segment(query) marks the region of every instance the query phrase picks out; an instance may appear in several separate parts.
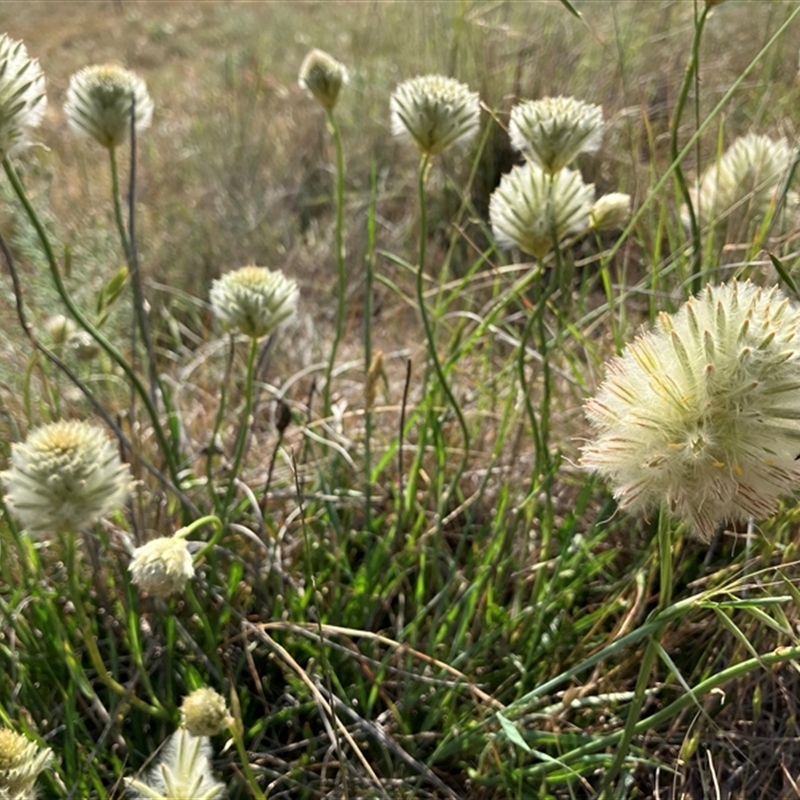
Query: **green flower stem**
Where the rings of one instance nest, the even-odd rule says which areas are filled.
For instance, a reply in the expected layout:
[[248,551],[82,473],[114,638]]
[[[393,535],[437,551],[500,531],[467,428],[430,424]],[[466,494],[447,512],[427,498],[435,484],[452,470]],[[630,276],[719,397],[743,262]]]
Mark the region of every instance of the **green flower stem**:
[[207,542],[198,550],[193,559],[194,563],[198,561],[218,543],[221,538],[224,528],[220,519],[215,515],[207,515],[198,519],[176,531],[174,536],[182,538],[188,538],[195,530],[204,525],[209,524],[214,528],[214,533],[211,539]]
[[243,727],[240,716],[237,716],[233,724],[229,727],[229,731],[233,739],[239,756],[241,769],[244,774],[247,784],[253,796],[257,800],[267,800],[267,797],[258,784],[250,762],[248,754],[244,744],[242,729]]
[[343,334],[345,307],[346,279],[343,229],[344,197],[344,183],[345,173],[343,149],[340,130],[333,111],[329,110],[326,115],[331,129],[335,149],[336,167],[336,216],[335,239],[337,275],[337,308],[334,339],[331,348],[326,373],[323,394],[323,412],[326,417],[330,414],[330,401],[332,374],[336,356]]
[[155,357],[145,307],[145,299],[138,262],[134,255],[132,244],[129,240],[125,227],[119,190],[119,181],[115,147],[108,148],[111,174],[113,202],[116,223],[127,264],[133,292],[133,306],[134,316],[144,345],[151,386],[152,400],[156,403],[156,388],[159,384],[156,367]]
[[78,623],[83,637],[84,646],[92,664],[100,680],[113,692],[123,698],[138,710],[160,719],[169,719],[169,713],[160,705],[150,705],[142,700],[112,677],[106,668],[96,642],[95,634],[92,630],[83,602],[76,557],[75,534],[68,533],[61,538],[65,553],[66,569],[71,599],[75,609]]
[[702,242],[697,217],[687,183],[680,164],[681,158],[678,146],[678,139],[681,120],[691,87],[698,69],[700,43],[709,8],[706,4],[696,22],[690,59],[685,70],[684,80],[679,94],[671,125],[670,146],[670,153],[678,185],[689,215],[692,244],[692,294],[698,293],[702,287]]
[[48,236],[19,179],[8,157],[3,160],[3,167],[17,197],[20,201],[37,234],[47,260],[55,287],[64,305],[75,320],[102,348],[123,371],[142,400],[150,418],[162,455],[166,461],[173,484],[180,490],[181,482],[178,467],[159,420],[157,411],[147,391],[130,365],[114,346],[92,325],[74,303],[65,286]]
[[425,154],[422,158],[419,171],[418,189],[420,212],[420,223],[418,261],[416,277],[416,289],[418,303],[428,346],[429,355],[438,379],[445,394],[457,417],[464,441],[464,454],[461,465],[453,480],[453,486],[457,482],[468,458],[470,446],[470,435],[464,416],[448,384],[438,357],[433,331],[426,308],[423,283],[427,236],[427,219],[425,189],[425,185],[428,169],[430,165],[430,154]]
[[[371,336],[373,279],[375,260],[377,185],[377,166],[374,158],[371,163],[370,186],[367,225],[367,249],[365,260],[364,315],[364,355],[365,359],[364,374],[368,377],[372,362],[372,341]],[[372,455],[371,448],[373,425],[372,408],[365,403],[364,473],[365,477],[365,530],[372,531]]]
[[235,488],[235,482],[244,457],[252,408],[254,378],[256,358],[258,347],[258,340],[253,336],[250,341],[250,346],[247,364],[244,407],[235,445],[233,461],[230,472],[230,478],[222,510],[223,520],[228,521],[230,517],[230,505],[233,499]]

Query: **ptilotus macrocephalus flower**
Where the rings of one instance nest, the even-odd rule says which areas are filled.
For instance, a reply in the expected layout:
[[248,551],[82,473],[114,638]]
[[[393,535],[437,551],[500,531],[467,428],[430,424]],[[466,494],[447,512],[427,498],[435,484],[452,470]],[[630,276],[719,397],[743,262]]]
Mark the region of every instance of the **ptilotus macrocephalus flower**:
[[452,78],[439,75],[424,75],[402,82],[395,90],[390,99],[391,129],[395,136],[412,141],[424,155],[437,155],[455,145],[464,144],[471,140],[478,131],[480,122],[480,102],[478,94],[472,91],[464,84]]
[[79,132],[90,136],[103,146],[110,149],[123,144],[130,136],[132,105],[134,109],[135,128],[137,132],[148,128],[152,120],[153,104],[144,81],[134,73],[116,64],[104,64],[84,67],[72,76],[69,83],[64,111],[71,127]]
[[136,548],[129,566],[133,582],[144,594],[160,597],[165,599],[182,591],[187,581],[195,576],[193,562],[186,539],[179,532],[175,535],[167,537],[157,537]]
[[322,50],[312,49],[306,56],[301,65],[299,76],[299,84],[327,111],[332,111],[336,105],[342,86],[347,80],[347,72],[344,65]]
[[227,730],[233,722],[224,699],[220,694],[213,689],[206,687],[200,687],[184,697],[181,706],[181,724],[192,736],[212,736]]
[[606,380],[585,408],[596,437],[583,447],[582,466],[599,472],[610,481],[621,508],[644,510],[661,507],[682,519],[695,537],[708,542],[722,521],[769,517],[777,508],[779,496],[796,488],[800,479],[800,339],[800,310],[778,288],[762,289],[747,281],[734,281],[718,286],[709,286],[673,315],[662,313],[653,331],[641,335],[608,365]]
[[131,478],[127,465],[122,463],[116,448],[102,429],[82,421],[60,421],[42,426],[31,432],[25,442],[12,444],[10,468],[0,474],[6,490],[5,500],[10,509],[22,522],[29,533],[34,534],[77,531],[117,508],[123,503],[131,487]]
[[[745,237],[752,224],[761,222],[770,211],[776,201],[791,161],[791,151],[785,139],[773,140],[766,136],[749,134],[737,139],[714,164],[705,171],[692,195],[695,213],[701,226],[706,227],[713,224],[729,236]],[[683,209],[683,221],[688,227],[689,221],[687,209]]]
[[36,795],[35,782],[38,776],[52,761],[52,751],[48,748],[41,748],[35,743],[30,741],[24,736],[8,728],[0,728],[0,798],[8,798],[8,800],[34,800]]
[[490,198],[489,214],[493,232],[499,244],[506,247],[517,247],[524,252],[539,258],[544,257],[569,234],[579,234],[587,231],[592,223],[590,218],[594,197],[594,185],[585,184],[579,172],[563,169],[552,175],[544,171],[535,163],[527,162],[514,168],[502,177],[499,185]]
[[631,197],[626,193],[612,192],[598,198],[591,208],[591,227],[598,231],[611,230],[624,227],[631,218]]
[[280,271],[252,265],[228,272],[218,279],[214,280],[210,292],[210,298],[213,310],[226,329],[239,332],[256,339],[266,336],[295,311],[298,297],[297,285]]
[[144,780],[133,778],[125,778],[125,784],[136,796],[150,800],[214,800],[224,794],[225,786],[214,778],[211,769],[211,747],[207,737],[194,736],[184,728],[179,728],[169,739],[163,749],[161,759]]
[[516,105],[511,111],[509,127],[509,133],[512,145],[541,167],[544,171],[552,174],[570,165],[581,152],[595,152],[600,146],[603,130],[602,110],[600,106],[586,103],[571,97],[547,97],[539,100],[524,101]]
[[24,44],[3,34],[0,37],[0,159],[13,155],[31,144],[30,135],[31,130],[40,124],[46,108],[45,79],[37,60],[29,57]]

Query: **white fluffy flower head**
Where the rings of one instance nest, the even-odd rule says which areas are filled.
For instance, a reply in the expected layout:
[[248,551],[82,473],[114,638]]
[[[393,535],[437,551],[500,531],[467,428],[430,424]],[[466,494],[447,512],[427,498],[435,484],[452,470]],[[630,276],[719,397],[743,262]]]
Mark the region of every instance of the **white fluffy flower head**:
[[[725,229],[732,236],[746,236],[752,223],[760,222],[768,213],[776,200],[791,161],[791,151],[785,139],[775,141],[765,136],[750,134],[737,139],[718,161],[705,171],[692,197],[699,224],[704,227],[710,224],[725,225]],[[684,223],[688,226],[688,214],[684,208]]]
[[480,102],[478,94],[469,90],[467,86],[452,78],[439,75],[428,75],[417,77],[404,82],[396,88],[390,99],[391,129],[394,135],[414,142],[423,154],[436,155],[457,144],[463,144],[471,140],[479,130],[480,116]]
[[297,283],[286,278],[281,271],[255,266],[246,266],[225,274],[213,282],[210,292],[210,299],[214,312],[226,328],[236,330],[253,338],[260,338],[269,334],[285,319],[295,312],[298,296]]
[[166,599],[182,591],[185,585],[194,575],[193,561],[185,538],[179,534],[169,537],[158,537],[135,549],[129,568],[132,575],[132,580],[144,593]]
[[223,697],[213,689],[207,687],[203,687],[193,691],[183,699],[181,706],[181,725],[194,736],[213,736],[229,728],[233,721]]
[[542,167],[547,172],[554,173],[567,166],[582,152],[595,152],[599,147],[602,139],[603,125],[601,106],[589,104],[571,97],[549,97],[538,100],[519,103],[511,111],[509,130],[512,145]]
[[584,183],[579,172],[563,169],[553,175],[546,173],[535,163],[527,162],[504,175],[490,199],[489,214],[494,234],[500,244],[507,247],[516,246],[525,253],[541,258],[548,254],[558,242],[570,233],[577,234],[586,232],[590,225],[590,214],[594,197],[594,185]]
[[621,356],[609,362],[607,379],[585,409],[595,431],[595,439],[583,448],[582,466],[598,471],[611,481],[620,507],[641,510],[662,506],[685,521],[691,533],[705,542],[711,539],[719,523],[728,520],[766,517],[776,510],[779,495],[794,489],[800,480],[800,375],[800,311],[778,289],[764,290],[747,281],[708,287],[673,315],[662,314],[654,330],[637,338]]
[[26,800],[35,796],[34,784],[38,776],[49,764],[52,758],[52,751],[48,748],[42,748],[22,735],[7,728],[0,728],[0,797]]
[[46,108],[45,79],[37,60],[29,58],[24,44],[3,34],[0,38],[0,159],[15,153],[30,145],[30,130],[40,124]]
[[613,192],[602,196],[595,202],[591,209],[591,220],[593,228],[600,231],[617,229],[625,226],[630,219],[631,213],[631,198],[629,194]]
[[45,425],[31,432],[26,441],[12,445],[10,468],[0,474],[6,489],[6,502],[15,515],[22,521],[29,533],[76,531],[123,504],[132,483],[127,465],[122,463],[116,449],[102,429],[81,421],[61,421]]
[[167,741],[159,764],[150,772],[145,781],[132,778],[125,778],[126,786],[139,796],[148,800],[215,800],[223,795],[225,786],[214,778],[211,769],[211,747],[207,737],[192,736],[185,728],[179,728]]
[[322,50],[312,49],[306,56],[301,65],[299,76],[299,84],[329,112],[336,106],[342,85],[347,82],[347,72],[344,65]]
[[86,66],[71,77],[64,110],[71,127],[81,133],[89,135],[105,148],[114,148],[124,143],[130,135],[131,107],[135,102],[135,125],[137,132],[148,128],[152,119],[153,103],[147,91],[145,82],[134,73],[116,64]]

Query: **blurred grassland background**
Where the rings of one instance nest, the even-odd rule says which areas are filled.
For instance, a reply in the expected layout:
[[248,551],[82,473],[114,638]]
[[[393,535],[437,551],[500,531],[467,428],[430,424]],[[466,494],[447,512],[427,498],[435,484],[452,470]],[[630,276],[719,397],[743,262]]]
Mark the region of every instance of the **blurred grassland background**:
[[[139,138],[138,244],[163,369],[183,395],[186,435],[199,462],[209,435],[228,348],[206,305],[211,280],[227,269],[250,263],[280,268],[300,284],[300,314],[277,339],[268,371],[269,393],[289,400],[297,424],[286,432],[307,489],[324,498],[306,508],[312,544],[304,543],[291,500],[269,506],[284,545],[285,595],[222,580],[210,623],[183,606],[176,613],[184,629],[164,633],[152,619],[155,641],[195,659],[153,659],[151,679],[169,702],[213,674],[241,690],[248,742],[279,797],[373,797],[355,778],[348,794],[318,766],[329,744],[304,684],[269,655],[243,647],[235,614],[294,626],[284,644],[367,720],[376,717],[417,766],[366,736],[365,748],[395,797],[444,797],[420,763],[464,798],[595,797],[592,762],[547,783],[508,732],[478,730],[486,707],[467,691],[449,687],[429,659],[440,658],[507,704],[631,630],[650,610],[656,578],[648,544],[651,521],[613,515],[613,503],[573,465],[586,426],[580,404],[602,378],[603,360],[659,310],[672,310],[684,296],[685,254],[677,191],[670,181],[654,198],[651,189],[670,164],[668,124],[689,55],[698,4],[690,0],[573,0],[578,20],[559,2],[0,2],[0,29],[24,42],[47,76],[49,104],[39,147],[20,161],[24,179],[48,224],[72,250],[71,288],[86,307],[123,263],[115,240],[104,152],[69,134],[61,107],[70,75],[85,64],[117,60],[143,77],[155,102],[154,125]],[[479,91],[484,105],[484,146],[440,158],[429,176],[429,297],[441,308],[440,335],[452,353],[459,320],[481,314],[503,285],[503,257],[488,250],[487,197],[515,160],[503,128],[516,100],[563,94],[603,105],[606,128],[602,150],[579,164],[600,193],[621,190],[650,205],[612,261],[619,290],[616,332],[592,312],[606,301],[592,264],[615,237],[576,246],[575,337],[554,360],[561,375],[552,436],[564,454],[552,520],[529,497],[532,441],[519,405],[511,410],[516,378],[511,367],[523,309],[505,319],[449,373],[476,431],[467,487],[481,496],[468,513],[454,514],[439,538],[428,535],[443,479],[435,473],[457,432],[427,457],[408,547],[392,553],[380,540],[393,515],[393,462],[406,361],[413,363],[412,404],[426,354],[407,263],[415,260],[417,152],[389,135],[389,95],[400,81],[429,71],[452,75]],[[789,666],[756,674],[640,743],[641,768],[627,783],[628,797],[790,798],[800,795],[798,672]],[[43,689],[23,674],[6,639],[9,680],[2,685],[3,706],[28,708],[25,723],[68,752],[61,780],[82,796],[101,796],[130,764],[138,769],[170,729],[160,721],[95,717],[89,691],[81,697],[74,667],[50,674]],[[690,179],[738,135],[753,131],[796,142],[800,123],[799,22],[794,22],[749,73],[682,165]],[[332,392],[340,417],[329,424],[304,417],[314,375],[320,379],[333,332],[335,297],[333,150],[322,112],[296,84],[299,64],[310,47],[323,48],[349,67],[350,79],[336,110],[345,145],[348,314]],[[687,139],[796,7],[795,2],[727,0],[708,18],[700,54],[699,94],[691,94],[682,141]],[[612,696],[633,686],[640,653],[634,648],[583,678],[608,707],[582,706],[578,684],[518,721],[534,747],[552,754],[622,724]],[[766,536],[747,552],[733,536],[713,551],[682,539],[677,554],[675,598],[780,565],[786,578],[797,578],[797,511],[790,507],[763,528]],[[689,683],[773,645],[798,623],[794,608],[780,625],[743,613],[733,630],[698,607],[662,644]],[[372,171],[376,176],[376,275],[372,345],[385,351],[386,382],[376,419],[376,461],[384,464],[375,492],[382,502],[370,531],[346,491],[360,488],[364,269]],[[30,350],[16,324],[9,281],[3,277],[0,307],[4,338],[0,361],[3,432],[16,441],[19,419],[35,422],[46,402],[32,392]],[[15,247],[37,324],[58,309],[32,232],[10,202],[3,202],[0,223]],[[128,642],[108,599],[124,584],[118,566],[104,561],[87,595],[97,607],[98,636],[111,664],[125,674]],[[331,633],[327,655],[298,629],[315,620],[390,634],[425,657],[417,660],[354,636],[344,644]],[[68,613],[40,616],[43,644],[27,643],[26,669],[57,660],[61,638],[79,643]],[[276,433],[265,402],[244,478],[261,485]],[[110,369],[82,367],[102,399],[124,412]],[[305,437],[310,428],[328,435],[346,455],[327,462]],[[274,485],[291,495],[294,477],[288,450],[279,457]],[[122,302],[106,323],[124,337],[131,323]],[[67,390],[58,402],[77,415],[89,413],[84,401]],[[241,577],[256,556],[245,547],[230,558]],[[551,560],[536,550],[547,526],[558,545]],[[230,750],[215,763],[227,777],[238,773]],[[780,251],[790,269],[796,261],[790,234]],[[13,588],[14,572],[5,566],[4,583]],[[229,442],[236,419],[221,429]],[[54,780],[44,796],[61,796]],[[234,779],[230,796],[245,796]]]

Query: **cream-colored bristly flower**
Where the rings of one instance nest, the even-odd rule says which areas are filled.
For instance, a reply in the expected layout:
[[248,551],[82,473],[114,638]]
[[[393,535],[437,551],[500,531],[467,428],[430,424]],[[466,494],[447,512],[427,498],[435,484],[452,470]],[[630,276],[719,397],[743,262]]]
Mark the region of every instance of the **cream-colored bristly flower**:
[[602,110],[600,106],[589,104],[571,97],[549,97],[538,100],[521,102],[511,110],[509,132],[512,145],[539,165],[545,172],[554,173],[567,166],[582,152],[595,152],[600,146],[603,130]]
[[24,44],[3,34],[0,38],[0,159],[14,154],[30,145],[30,131],[41,123],[46,107],[45,80],[37,59],[29,58]]
[[327,53],[318,49],[312,49],[306,56],[301,65],[299,76],[299,84],[328,111],[332,111],[337,104],[341,88],[347,81],[347,71],[343,65]]
[[208,738],[194,736],[184,728],[179,728],[170,738],[165,745],[162,756],[156,767],[152,769],[145,780],[133,778],[125,778],[125,785],[138,796],[147,800],[215,800],[223,795],[226,786],[214,778],[211,768],[211,748]]
[[639,337],[608,365],[607,378],[585,409],[596,436],[583,448],[582,465],[609,478],[620,507],[641,511],[661,506],[684,521],[692,535],[707,542],[725,520],[764,518],[776,511],[779,495],[795,490],[800,479],[800,347],[800,309],[775,287],[766,291],[747,281],[733,282],[708,288],[673,315],[662,314],[654,330]]
[[412,141],[424,155],[435,155],[443,152],[452,146],[469,142],[478,131],[480,122],[480,102],[478,94],[453,78],[436,75],[426,75],[417,77],[404,82],[396,88],[390,99],[391,131],[395,136]]
[[168,537],[157,537],[136,548],[129,566],[133,583],[146,594],[166,599],[182,591],[187,581],[194,577],[194,569],[193,560],[186,540],[179,530],[175,535]]
[[631,218],[631,196],[624,193],[613,192],[602,196],[595,202],[591,209],[591,222],[593,228],[600,231],[617,229],[625,226]]
[[223,697],[213,689],[207,687],[203,687],[193,691],[183,699],[181,706],[181,725],[194,736],[213,736],[226,730],[234,723]]
[[130,136],[132,105],[136,106],[133,113],[137,133],[149,127],[152,119],[153,105],[144,81],[134,73],[116,64],[85,66],[70,78],[64,110],[70,126],[77,131],[90,136],[105,148],[115,148],[127,141]]
[[280,271],[252,265],[228,272],[213,282],[210,292],[210,299],[214,312],[226,328],[257,339],[268,335],[285,319],[295,312],[298,296],[297,285]]
[[523,165],[514,167],[511,172],[503,176],[499,185],[490,198],[489,215],[494,235],[502,246],[517,247],[524,252],[539,258],[545,257],[566,235],[586,233],[590,226],[590,217],[594,196],[594,186],[585,184],[577,171],[563,169],[553,175],[546,173],[536,163],[528,162]]
[[[725,236],[746,236],[753,223],[761,222],[770,211],[777,199],[791,161],[791,152],[786,139],[773,140],[766,136],[750,134],[737,139],[718,161],[704,172],[697,188],[692,192],[694,209],[699,223],[703,228],[713,223]],[[687,210],[683,209],[683,221],[688,227],[689,219]]]
[[116,448],[102,429],[81,421],[59,421],[34,429],[24,443],[12,444],[10,468],[0,474],[6,490],[6,504],[23,523],[29,533],[74,532],[119,507],[127,496],[131,487],[131,477],[127,466],[121,461]]
[[42,748],[22,735],[7,728],[0,728],[0,798],[8,798],[8,800],[32,800],[35,796],[35,782],[38,776],[49,764],[52,758],[52,751],[48,748]]

